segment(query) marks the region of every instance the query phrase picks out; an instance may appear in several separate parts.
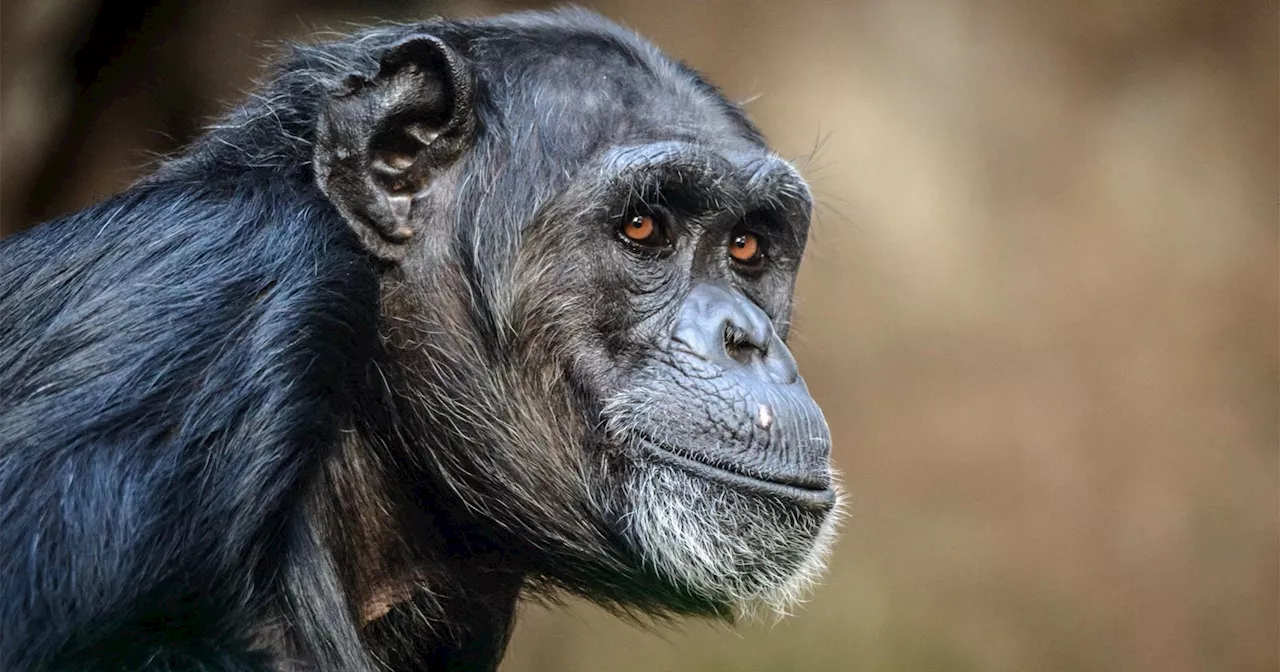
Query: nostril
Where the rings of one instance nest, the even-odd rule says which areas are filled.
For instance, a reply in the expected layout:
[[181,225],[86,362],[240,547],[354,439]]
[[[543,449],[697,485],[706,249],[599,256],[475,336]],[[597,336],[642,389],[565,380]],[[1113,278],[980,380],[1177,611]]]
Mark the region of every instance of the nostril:
[[742,364],[748,364],[755,358],[767,355],[766,351],[753,342],[748,333],[731,322],[726,322],[723,337],[725,352],[729,357]]

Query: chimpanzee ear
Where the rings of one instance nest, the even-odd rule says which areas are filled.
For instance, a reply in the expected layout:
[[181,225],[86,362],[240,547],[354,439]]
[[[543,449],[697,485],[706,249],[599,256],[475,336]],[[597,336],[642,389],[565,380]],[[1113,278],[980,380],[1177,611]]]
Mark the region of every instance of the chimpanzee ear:
[[431,35],[415,35],[385,50],[375,75],[349,74],[330,94],[319,116],[313,163],[320,188],[354,228],[361,241],[374,255],[389,261],[399,260],[415,231],[415,223],[423,219],[415,207],[433,178],[449,167],[470,144],[474,127],[471,71],[461,56],[443,41]]

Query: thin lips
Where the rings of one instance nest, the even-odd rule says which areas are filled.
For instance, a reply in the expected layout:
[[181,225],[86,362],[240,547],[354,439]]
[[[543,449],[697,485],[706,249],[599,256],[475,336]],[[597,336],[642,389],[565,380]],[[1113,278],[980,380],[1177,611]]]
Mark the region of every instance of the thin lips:
[[813,489],[761,479],[726,470],[703,462],[687,458],[656,445],[650,445],[650,452],[654,459],[694,472],[703,478],[718,481],[726,485],[758,494],[763,494],[779,498],[808,509],[823,511],[829,510],[836,502],[836,493],[833,488]]
[[810,492],[829,492],[831,484],[831,476],[829,471],[818,473],[797,473],[771,474],[749,473],[717,461],[708,460],[703,456],[661,442],[648,435],[637,433],[636,435],[650,448],[699,465],[720,471],[735,477],[766,484]]

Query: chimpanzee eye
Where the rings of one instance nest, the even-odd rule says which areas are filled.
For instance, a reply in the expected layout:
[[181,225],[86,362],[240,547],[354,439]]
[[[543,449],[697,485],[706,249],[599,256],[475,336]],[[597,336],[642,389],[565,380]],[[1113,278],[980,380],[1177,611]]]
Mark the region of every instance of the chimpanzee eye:
[[766,258],[768,247],[768,240],[756,233],[739,227],[730,235],[728,251],[731,258],[740,265],[754,267],[761,265]]
[[620,235],[629,242],[635,245],[647,248],[664,248],[670,246],[670,241],[665,227],[661,221],[650,215],[642,214],[633,214],[625,216],[619,228]]

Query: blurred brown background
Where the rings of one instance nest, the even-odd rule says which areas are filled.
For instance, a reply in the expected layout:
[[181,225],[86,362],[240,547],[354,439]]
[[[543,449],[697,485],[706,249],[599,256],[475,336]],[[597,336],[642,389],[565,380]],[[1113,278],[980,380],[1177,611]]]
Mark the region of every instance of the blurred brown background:
[[[1062,670],[1277,670],[1280,627],[1277,245],[1280,174],[1277,9],[1273,2],[1169,0],[891,0],[586,3],[652,37],[662,48],[702,69],[747,107],[782,153],[801,164],[823,202],[798,292],[797,355],[832,425],[852,511],[827,582],[794,619],[734,628],[693,623],[642,630],[572,601],[566,610],[527,606],[504,671]],[[368,19],[498,12],[521,3],[198,0],[183,3],[125,0],[5,0],[0,7],[0,232],[12,232],[119,190],[249,88],[274,41]]]

